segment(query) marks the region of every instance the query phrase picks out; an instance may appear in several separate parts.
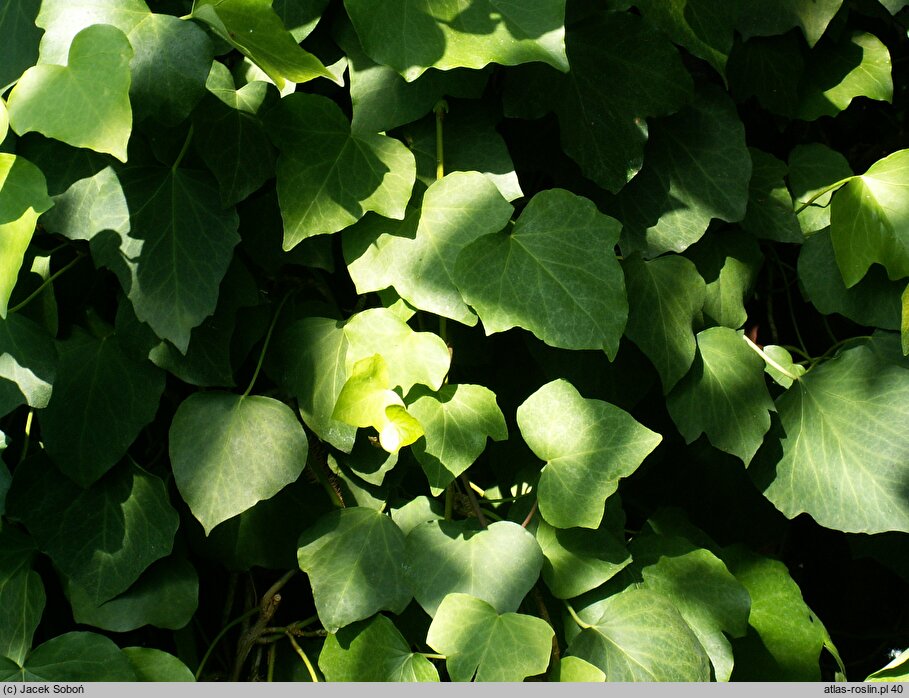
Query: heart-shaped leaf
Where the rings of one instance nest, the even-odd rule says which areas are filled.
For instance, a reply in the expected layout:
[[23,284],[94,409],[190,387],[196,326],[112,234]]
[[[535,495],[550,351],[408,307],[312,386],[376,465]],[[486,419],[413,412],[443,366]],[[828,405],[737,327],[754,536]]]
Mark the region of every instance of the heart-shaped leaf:
[[71,632],[51,639],[35,649],[21,665],[8,658],[0,657],[0,681],[5,681],[74,683],[106,681],[113,682],[134,682],[137,677],[130,662],[113,641],[104,636],[86,632]]

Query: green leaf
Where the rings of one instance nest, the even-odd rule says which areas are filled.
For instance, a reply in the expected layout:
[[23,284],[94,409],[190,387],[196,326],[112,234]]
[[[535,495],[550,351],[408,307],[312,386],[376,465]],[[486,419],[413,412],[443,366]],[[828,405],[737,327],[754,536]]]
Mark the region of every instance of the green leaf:
[[5,101],[0,97],[0,144],[4,141],[8,132],[9,122],[8,112]]
[[532,534],[515,523],[503,521],[493,523],[485,530],[475,530],[467,521],[429,521],[415,527],[407,536],[405,571],[415,599],[430,616],[434,616],[440,604],[447,595],[453,593],[466,593],[488,602],[500,613],[515,611],[539,576],[543,561],[542,553]]
[[323,626],[331,632],[384,610],[400,614],[413,598],[405,576],[405,537],[388,515],[362,507],[348,507],[327,514],[300,536],[297,553],[299,566],[309,576],[316,608]]
[[199,581],[195,570],[187,561],[169,556],[153,564],[127,590],[115,597],[100,604],[93,601],[90,595],[76,584],[70,582],[65,588],[75,622],[115,632],[128,632],[147,625],[175,630],[187,626],[198,606]]
[[463,250],[457,260],[454,279],[464,298],[480,315],[487,335],[522,326],[551,346],[572,349],[604,349],[611,358],[615,357],[628,313],[622,270],[613,251],[619,232],[619,222],[600,213],[591,201],[560,189],[539,192],[527,205],[512,229],[479,238]]
[[852,176],[853,173],[847,160],[842,154],[818,142],[796,146],[791,152],[789,158],[789,182],[793,200],[798,209],[814,197],[818,197],[798,214],[798,219],[803,231],[807,235],[830,226],[830,202],[834,191],[827,189],[835,183]]
[[89,488],[80,490],[44,457],[36,456],[23,461],[16,469],[8,500],[8,516],[22,522],[32,535],[40,550],[49,556],[62,575],[81,588],[95,604],[101,604],[128,589],[149,565],[170,553],[179,521],[177,513],[170,505],[164,483],[157,477],[132,464],[123,463]]
[[342,84],[316,57],[300,47],[297,40],[287,30],[268,0],[196,0],[193,6],[192,17],[201,20],[211,27],[215,33],[257,64],[274,82],[279,89],[283,88],[286,80],[296,83],[303,83],[318,77],[325,77]]
[[344,235],[344,250],[349,272],[358,292],[363,294],[393,286],[400,296],[416,308],[472,325],[477,321],[476,315],[465,305],[454,279],[456,259],[463,249],[480,237],[500,231],[507,225],[514,209],[501,195],[493,183],[479,172],[455,172],[434,183],[427,189],[419,209],[409,213],[400,224],[377,217],[369,217]]
[[901,296],[901,321],[900,325],[901,337],[901,345],[903,356],[909,355],[909,285]]
[[172,655],[158,649],[141,647],[127,647],[122,650],[122,654],[127,658],[135,674],[138,681],[179,682],[191,682],[195,681],[193,674],[184,663]]
[[766,355],[770,357],[777,365],[785,370],[785,374],[776,367],[765,361],[765,372],[772,377],[775,382],[785,388],[790,388],[794,381],[793,378],[798,379],[805,374],[806,370],[805,366],[794,363],[792,356],[788,350],[780,346],[772,345],[765,345],[762,349]]
[[130,232],[129,209],[121,183],[115,170],[108,166],[91,175],[77,179],[63,192],[53,197],[54,207],[42,217],[42,223],[48,231],[61,234],[71,240],[90,240],[97,234],[110,230],[125,236]]
[[752,175],[749,187],[749,199],[745,217],[741,228],[759,238],[788,243],[801,243],[804,239],[798,220],[793,210],[793,199],[784,181],[787,171],[785,163],[762,151],[750,147],[749,151],[752,162]]
[[130,65],[131,72],[130,99],[138,120],[149,117],[167,125],[179,124],[190,113],[205,93],[205,83],[213,60],[213,47],[211,41],[203,30],[194,24],[166,14],[148,14],[127,34],[135,53]]
[[356,222],[369,210],[389,218],[402,219],[415,179],[414,157],[402,143],[383,135],[353,132],[339,107],[325,97],[298,93],[282,99],[280,105],[269,113],[266,122],[269,134],[281,152],[277,164],[277,188],[285,226],[284,249],[289,250],[307,237],[335,232]]
[[231,209],[222,209],[216,186],[210,176],[198,172],[169,168],[129,168],[120,175],[130,212],[131,231],[127,234],[107,234],[92,238],[92,251],[95,259],[115,272],[139,319],[149,324],[160,338],[170,340],[183,354],[187,350],[191,331],[216,310],[219,286],[228,268],[234,246],[239,242],[237,214]]
[[784,434],[777,449],[770,443],[766,459],[754,476],[767,498],[790,519],[806,511],[822,526],[848,532],[875,533],[894,530],[909,531],[909,506],[902,485],[909,474],[909,434],[902,427],[909,416],[909,368],[902,357],[897,336],[881,335],[869,343],[843,350],[836,358],[814,367],[776,401]]
[[800,36],[794,32],[762,38],[753,38],[744,42],[736,42],[728,60],[726,72],[730,91],[738,102],[743,102],[754,96],[763,107],[777,114],[792,117],[797,111],[801,95],[801,84],[807,52]]
[[745,217],[752,166],[744,136],[744,128],[733,103],[726,95],[713,88],[702,88],[696,94],[692,104],[677,114],[654,124],[645,155],[646,165],[637,177],[623,190],[620,199],[624,216],[624,234],[635,249],[646,250],[648,257],[668,251],[681,252],[702,237],[712,219],[717,218],[729,222],[738,222]]
[[39,215],[54,205],[47,193],[46,181],[41,171],[24,158],[0,152],[0,318],[5,319],[7,315],[7,306]]
[[654,591],[671,601],[692,629],[709,656],[718,681],[729,681],[734,662],[732,648],[724,633],[734,637],[743,637],[746,632],[751,605],[749,594],[745,588],[728,570],[722,561],[711,552],[697,547],[683,538],[662,536],[637,537],[631,546],[636,565],[640,565],[644,588]]
[[[103,153],[109,153],[125,163],[127,157],[126,150],[132,127],[132,113],[129,100],[130,72],[129,65],[133,50],[126,36],[117,28],[107,25],[93,25],[81,31],[73,38],[66,65],[44,64],[28,68],[9,95],[8,104],[11,128],[18,134],[37,132],[78,147],[85,147]],[[104,84],[104,90],[96,89],[98,84]]]
[[452,681],[505,682],[523,681],[526,677],[544,673],[549,664],[554,632],[547,622],[537,617],[508,612],[499,614],[494,607],[482,600],[463,593],[452,593],[445,597],[439,606],[428,633],[427,642],[432,648],[446,656],[446,665]]
[[863,278],[872,263],[878,263],[885,267],[889,278],[895,280],[909,275],[909,226],[909,197],[905,196],[909,184],[909,150],[900,150],[874,163],[864,174],[853,178],[834,194],[831,206],[831,237],[838,265],[847,287],[852,287]]
[[471,466],[485,449],[488,436],[498,442],[508,438],[506,423],[493,392],[484,386],[464,384],[448,384],[436,393],[424,388],[417,388],[408,395],[408,410],[421,425],[426,437],[414,443],[413,453],[426,474],[433,496],[437,496],[453,481]]
[[42,430],[42,438],[49,455],[66,475],[84,487],[91,485],[121,459],[144,427],[154,419],[164,387],[164,374],[147,362],[136,361],[126,354],[114,334],[100,340],[82,331],[77,331],[68,339],[58,344],[59,360],[53,394],[46,408],[38,414]]
[[[0,15],[0,88],[13,82],[29,67],[36,63],[38,56],[38,44],[42,34],[34,22],[41,5],[29,0],[7,0]],[[0,141],[4,140],[0,135]]]
[[605,681],[605,674],[598,668],[586,661],[577,657],[571,656],[567,656],[560,659],[554,672],[551,670],[549,681],[584,683],[597,683]]
[[597,528],[602,520],[604,501],[617,490],[619,480],[633,473],[650,452],[660,443],[662,437],[641,425],[623,410],[603,401],[585,398],[567,381],[559,379],[544,385],[524,401],[517,411],[517,422],[524,440],[538,458],[547,462],[539,478],[538,493],[540,512],[547,522],[558,528],[582,527]]
[[853,31],[837,41],[822,41],[812,52],[801,92],[801,102],[797,117],[809,121],[824,116],[833,116],[848,107],[854,98],[862,97],[891,103],[893,98],[893,84],[891,76],[891,61],[888,49],[876,36],[865,32]]
[[740,11],[737,28],[745,39],[755,36],[767,36],[781,34],[794,27],[800,28],[810,46],[814,46],[818,41],[842,4],[844,0],[739,0]]
[[418,653],[412,652],[408,643],[390,619],[380,613],[369,620],[352,624],[327,637],[318,660],[319,667],[329,682],[439,682],[437,669],[427,658]]
[[645,589],[630,588],[596,605],[597,620],[586,620],[590,625],[582,630],[570,643],[567,651],[601,669],[609,682],[652,681],[710,681],[710,665],[708,656],[690,627],[673,604],[661,595]]
[[0,320],[0,416],[6,415],[19,405],[25,403],[38,410],[46,407],[51,396],[56,376],[57,354],[53,340],[45,330],[30,320],[18,314],[12,314],[5,320]]
[[764,361],[748,347],[740,333],[726,327],[713,327],[697,334],[698,354],[691,369],[667,397],[667,406],[674,421],[687,443],[691,443],[702,434],[706,434],[711,444],[723,451],[738,456],[747,466],[761,444],[764,435],[770,427],[770,412],[775,410],[763,377]]
[[893,15],[896,15],[900,10],[909,5],[909,0],[880,0],[881,4]]
[[870,674],[865,680],[867,682],[878,682],[909,681],[909,654],[909,650],[905,650],[896,657],[884,667]]
[[83,30],[93,25],[110,25],[119,29],[127,35],[151,13],[144,0],[42,0],[40,11],[35,21],[36,25],[45,30],[40,43],[40,63],[63,64],[71,47],[74,37]]
[[40,575],[32,569],[32,560],[37,551],[33,543],[27,536],[8,526],[0,530],[0,656],[21,664],[32,645],[33,636],[41,619],[45,605],[45,591]]
[[71,632],[56,637],[42,644],[33,651],[22,665],[0,658],[0,681],[16,681],[29,682],[38,681],[63,683],[100,682],[124,682],[135,681],[137,677],[129,660],[111,640],[103,636],[87,632]]
[[444,519],[444,508],[437,499],[433,499],[427,496],[418,496],[399,507],[390,509],[390,514],[393,520],[406,536],[418,525],[428,521]]
[[274,11],[278,14],[285,26],[297,42],[301,42],[314,30],[327,6],[330,0],[274,0],[273,5]]
[[250,508],[257,502],[271,497],[299,477],[306,462],[308,447],[306,435],[290,408],[275,399],[259,396],[244,396],[213,391],[193,394],[181,403],[171,424],[169,435],[169,451],[177,489],[207,534],[218,524]]
[[648,357],[656,368],[662,381],[664,392],[668,392],[689,369],[695,357],[696,347],[693,325],[700,320],[706,294],[705,282],[693,263],[681,256],[664,256],[648,262],[635,255],[625,259],[623,266],[628,290],[629,306],[628,322],[625,333]]
[[565,0],[525,0],[519,3],[508,0],[479,0],[467,8],[452,0],[430,3],[425,0],[345,0],[344,4],[367,54],[377,63],[391,66],[409,81],[413,81],[431,67],[444,70],[461,67],[479,69],[490,63],[513,65],[533,61],[542,61],[562,71],[569,70],[564,45]]

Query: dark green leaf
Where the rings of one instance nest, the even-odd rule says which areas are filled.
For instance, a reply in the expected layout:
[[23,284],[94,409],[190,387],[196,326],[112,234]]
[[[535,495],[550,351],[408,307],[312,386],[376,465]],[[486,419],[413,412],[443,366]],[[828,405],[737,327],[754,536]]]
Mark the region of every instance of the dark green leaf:
[[40,575],[32,569],[32,560],[37,551],[33,542],[27,536],[8,526],[0,530],[0,656],[21,664],[31,648],[33,635],[41,619],[45,605],[45,591]]
[[0,416],[5,415],[22,403],[38,409],[46,407],[51,396],[57,368],[57,351],[51,336],[37,324],[17,313],[0,322]]
[[181,661],[172,655],[157,649],[141,647],[127,647],[122,650],[122,654],[126,657],[136,675],[138,681],[177,682],[190,682],[195,681],[193,674]]
[[737,28],[745,39],[754,36],[767,36],[781,34],[794,27],[800,28],[811,47],[815,45],[842,4],[844,0],[739,0],[740,10]]
[[775,113],[792,117],[798,109],[800,97],[800,85],[805,63],[804,43],[796,33],[789,32],[785,34],[763,38],[753,38],[744,42],[737,42],[730,55],[727,66],[727,75],[731,94],[740,102],[754,96],[762,106]]
[[137,676],[129,660],[111,640],[103,636],[86,632],[71,632],[51,639],[35,649],[21,666],[10,660],[0,659],[0,681],[32,682],[36,681],[68,683],[95,682],[103,681],[118,682],[136,681]]
[[853,175],[852,171],[846,158],[838,152],[818,143],[810,143],[794,147],[789,157],[789,181],[793,199],[798,209],[810,200],[815,199],[797,215],[803,232],[807,235],[830,226],[830,203],[833,192],[820,193],[831,185]]
[[804,239],[798,220],[793,210],[793,200],[784,181],[787,171],[786,165],[782,161],[752,147],[749,151],[752,162],[752,175],[749,187],[749,196],[748,205],[742,228],[759,238],[788,243],[801,243]]
[[34,23],[41,5],[31,0],[8,0],[0,13],[0,88],[12,83],[29,67],[36,63],[38,56],[38,43],[41,37],[41,33]]

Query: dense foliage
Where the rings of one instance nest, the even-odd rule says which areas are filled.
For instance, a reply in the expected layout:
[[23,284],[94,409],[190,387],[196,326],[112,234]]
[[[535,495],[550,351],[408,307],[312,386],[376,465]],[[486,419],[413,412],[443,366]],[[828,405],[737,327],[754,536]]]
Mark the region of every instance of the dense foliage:
[[909,160],[907,0],[0,0],[0,364],[0,678],[31,680],[190,680],[597,681],[818,680],[907,678],[909,634]]

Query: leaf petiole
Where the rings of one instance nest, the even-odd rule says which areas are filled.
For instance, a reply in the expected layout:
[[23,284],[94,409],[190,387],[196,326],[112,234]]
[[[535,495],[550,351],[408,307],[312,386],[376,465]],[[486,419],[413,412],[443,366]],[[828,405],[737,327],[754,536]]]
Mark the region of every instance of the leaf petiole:
[[795,211],[795,214],[798,215],[814,203],[814,202],[825,194],[834,190],[842,186],[856,177],[854,175],[842,179],[822,189],[800,205]]
[[63,267],[42,282],[40,286],[22,301],[8,310],[10,314],[16,312],[25,306],[37,297],[60,276],[74,266],[86,255],[80,251],[75,258]]
[[582,629],[588,629],[594,627],[581,619],[575,611],[567,600],[563,600],[564,605],[572,618]]
[[799,380],[799,377],[786,369],[767,354],[759,347],[746,335],[741,335],[749,347],[753,350],[770,366],[794,382]]

